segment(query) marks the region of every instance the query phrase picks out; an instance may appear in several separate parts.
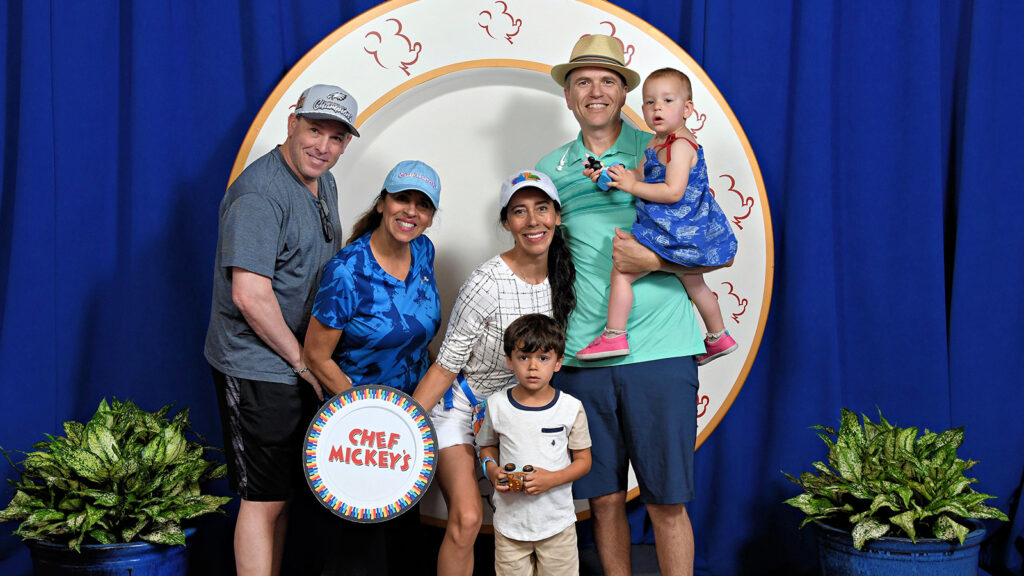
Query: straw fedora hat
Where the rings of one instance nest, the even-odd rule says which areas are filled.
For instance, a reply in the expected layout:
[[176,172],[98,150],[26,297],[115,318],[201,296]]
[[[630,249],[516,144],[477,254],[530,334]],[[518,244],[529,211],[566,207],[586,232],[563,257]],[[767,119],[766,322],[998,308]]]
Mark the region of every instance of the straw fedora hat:
[[597,34],[585,36],[579,39],[573,48],[569,62],[554,66],[551,71],[551,76],[559,85],[564,87],[567,74],[575,69],[585,67],[598,67],[610,69],[622,75],[626,80],[627,91],[632,90],[640,84],[640,74],[626,67],[622,45],[620,41],[610,36]]

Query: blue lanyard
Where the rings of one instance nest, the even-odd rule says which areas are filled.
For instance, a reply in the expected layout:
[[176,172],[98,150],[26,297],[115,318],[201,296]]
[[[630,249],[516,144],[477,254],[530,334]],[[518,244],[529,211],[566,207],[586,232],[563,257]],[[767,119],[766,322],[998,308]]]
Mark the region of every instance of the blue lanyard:
[[[456,380],[472,406],[477,406],[479,403],[472,391],[462,372],[457,375]],[[454,385],[446,390],[444,397],[444,406],[445,410],[449,410],[453,408],[454,396]]]

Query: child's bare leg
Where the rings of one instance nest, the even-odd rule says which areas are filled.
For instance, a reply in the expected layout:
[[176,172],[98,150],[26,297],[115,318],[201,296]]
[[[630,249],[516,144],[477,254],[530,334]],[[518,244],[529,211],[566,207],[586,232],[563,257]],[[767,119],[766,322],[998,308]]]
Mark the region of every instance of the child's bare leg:
[[636,274],[622,273],[613,269],[610,281],[607,322],[604,330],[595,340],[576,354],[577,359],[586,361],[628,355],[630,351],[626,331],[629,315],[633,302],[632,283],[645,273]]
[[726,332],[717,298],[704,281],[702,274],[680,275],[680,280],[704,321],[708,332],[705,342],[706,353],[696,358],[697,366],[702,366],[737,349],[738,345],[732,337]]
[[719,334],[724,332],[725,328],[717,298],[705,282],[702,274],[686,274],[679,277],[690,298],[694,303],[703,320],[709,334]]
[[606,330],[616,332],[626,332],[629,315],[633,302],[632,283],[647,273],[623,273],[613,268],[611,277]]

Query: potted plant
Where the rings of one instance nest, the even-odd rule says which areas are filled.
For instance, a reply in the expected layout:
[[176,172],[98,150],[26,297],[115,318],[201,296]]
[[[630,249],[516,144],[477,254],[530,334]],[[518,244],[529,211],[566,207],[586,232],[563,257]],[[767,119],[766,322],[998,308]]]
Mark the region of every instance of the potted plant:
[[[132,574],[171,573],[148,571],[139,555],[164,565],[177,565],[183,575],[187,569],[185,553],[186,535],[182,522],[220,509],[230,498],[202,494],[200,484],[225,475],[226,467],[203,457],[209,448],[191,428],[187,408],[168,420],[169,405],[153,413],[142,410],[130,401],[103,401],[87,424],[71,421],[63,423],[64,436],[51,436],[33,446],[31,452],[12,451],[25,455],[18,468],[6,450],[4,454],[20,474],[20,481],[8,480],[17,490],[7,509],[0,510],[0,521],[21,521],[14,533],[22,537],[31,549],[36,574],[60,573],[80,564],[96,566],[92,569],[77,568],[76,574],[107,574],[103,562],[133,566]],[[187,440],[186,434],[193,434],[200,442]]]
[[[813,426],[829,449],[827,461],[811,464],[820,473],[803,472],[798,479],[786,473],[787,478],[804,489],[804,493],[784,501],[807,514],[801,526],[814,522],[817,531],[822,569],[825,575],[879,573],[894,574],[976,574],[979,547],[985,531],[978,519],[1008,519],[1003,512],[984,503],[991,495],[975,492],[970,485],[978,481],[964,474],[977,462],[958,458],[956,452],[963,442],[964,434],[962,427],[938,433],[894,426],[880,415],[877,424],[864,416],[862,423],[852,411],[843,408],[839,430],[824,426]],[[906,572],[894,571],[892,567],[876,568],[878,562],[906,566]]]

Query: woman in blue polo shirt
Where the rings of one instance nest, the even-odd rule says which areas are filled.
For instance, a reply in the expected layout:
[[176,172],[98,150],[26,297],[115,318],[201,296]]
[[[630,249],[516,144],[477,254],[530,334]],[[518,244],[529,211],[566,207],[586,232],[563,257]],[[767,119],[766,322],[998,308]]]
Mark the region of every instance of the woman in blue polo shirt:
[[[353,386],[377,384],[394,387],[411,393],[430,365],[427,347],[440,325],[440,303],[434,276],[434,246],[423,233],[431,225],[440,197],[440,181],[434,169],[419,161],[403,161],[391,169],[375,202],[354,226],[346,246],[325,265],[304,344],[303,358],[307,367],[332,396]],[[324,573],[404,575],[418,570],[426,547],[420,530],[418,509],[414,508],[394,519],[378,524],[360,524],[338,521],[325,525],[324,542],[346,543],[343,555],[329,555]]]
[[431,224],[440,198],[440,182],[436,172],[420,161],[402,161],[391,170],[375,203],[356,223],[345,247],[325,265],[305,341],[303,356],[306,365],[332,396],[354,385],[377,384],[391,386],[411,393],[430,365],[427,346],[437,332],[440,322],[440,303],[434,275],[434,245],[423,233]]

